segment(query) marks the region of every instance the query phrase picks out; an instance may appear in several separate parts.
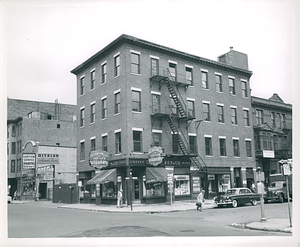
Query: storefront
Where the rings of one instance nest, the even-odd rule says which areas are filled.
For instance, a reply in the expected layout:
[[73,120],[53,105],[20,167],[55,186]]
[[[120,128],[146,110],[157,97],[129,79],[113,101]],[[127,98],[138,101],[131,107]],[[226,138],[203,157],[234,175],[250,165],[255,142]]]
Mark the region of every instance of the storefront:
[[207,189],[208,193],[207,198],[210,199],[214,198],[216,196],[220,193],[225,193],[227,189],[231,189],[230,176],[231,172],[229,167],[208,167],[207,170],[207,182],[208,184]]

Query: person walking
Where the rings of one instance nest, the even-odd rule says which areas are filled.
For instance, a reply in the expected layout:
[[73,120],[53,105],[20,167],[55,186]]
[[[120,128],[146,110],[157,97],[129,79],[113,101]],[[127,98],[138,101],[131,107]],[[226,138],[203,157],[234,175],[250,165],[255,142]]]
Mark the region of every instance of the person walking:
[[117,208],[121,207],[122,209],[122,192],[123,192],[121,188],[118,192],[117,199]]
[[199,210],[199,207],[201,212],[202,210],[202,209],[205,199],[204,200],[204,195],[205,191],[203,190],[202,190],[197,197],[197,201],[196,206],[197,206],[197,210]]

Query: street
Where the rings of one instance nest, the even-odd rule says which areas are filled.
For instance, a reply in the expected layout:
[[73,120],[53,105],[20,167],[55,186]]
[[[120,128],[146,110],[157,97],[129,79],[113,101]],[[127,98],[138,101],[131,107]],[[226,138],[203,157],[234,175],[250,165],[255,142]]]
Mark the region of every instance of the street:
[[[141,213],[116,213],[98,212],[57,208],[58,204],[54,204],[47,201],[42,201],[38,202],[27,202],[23,204],[8,204],[8,238],[50,238],[103,237],[143,237],[162,236],[166,237],[217,236],[292,236],[292,234],[280,232],[272,232],[251,230],[243,228],[231,227],[232,223],[242,224],[260,220],[260,205],[254,206],[249,205],[236,208],[229,207],[208,209],[201,212],[195,210],[189,211],[151,214]],[[288,214],[287,203],[270,203],[265,205],[265,215],[267,219],[276,218],[288,218]]]

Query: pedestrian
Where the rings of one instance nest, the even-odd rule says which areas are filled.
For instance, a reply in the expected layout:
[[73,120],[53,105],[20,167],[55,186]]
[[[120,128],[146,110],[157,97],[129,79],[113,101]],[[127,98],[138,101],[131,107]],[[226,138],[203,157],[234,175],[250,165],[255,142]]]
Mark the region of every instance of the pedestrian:
[[16,200],[17,198],[17,191],[14,192],[13,200]]
[[202,210],[202,209],[205,199],[204,200],[204,195],[205,191],[203,190],[202,190],[197,197],[197,201],[196,206],[197,206],[197,210],[199,210],[199,207],[201,212]]
[[253,193],[257,192],[256,191],[256,188],[255,183],[252,183],[252,184],[251,188]]
[[123,192],[121,188],[118,192],[117,199],[117,208],[121,207],[122,209],[122,192]]

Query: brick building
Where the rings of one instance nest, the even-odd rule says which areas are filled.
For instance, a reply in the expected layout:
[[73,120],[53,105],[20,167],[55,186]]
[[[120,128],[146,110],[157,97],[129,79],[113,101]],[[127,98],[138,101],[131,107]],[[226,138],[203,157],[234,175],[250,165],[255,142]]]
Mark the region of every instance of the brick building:
[[[250,187],[254,180],[256,167],[254,154],[253,127],[251,111],[250,78],[252,74],[248,69],[247,55],[231,49],[215,61],[189,54],[127,35],[122,35],[71,71],[77,78],[77,165],[79,173],[79,179],[82,183],[82,199],[86,202],[115,204],[117,199],[117,190],[123,189],[124,201],[136,203],[149,203],[169,200],[168,188],[172,190],[175,200],[195,198],[202,187],[206,190],[205,198],[212,198],[218,193],[232,187]],[[108,163],[99,170],[90,165],[89,156],[92,150],[104,150],[108,157]],[[162,158],[159,150],[163,151]]]
[[[7,169],[9,192],[12,197],[16,190],[19,198],[33,199],[36,193],[36,188],[38,188],[40,195],[42,199],[53,199],[52,191],[53,187],[53,183],[76,183],[76,105],[61,104],[57,102],[53,103],[14,99],[7,98]],[[25,158],[24,155],[29,159],[33,158],[33,162],[29,164],[24,163]]]
[[267,186],[269,183],[269,178],[270,174],[281,173],[281,166],[279,162],[281,160],[292,159],[292,105],[286,103],[280,98],[278,94],[274,94],[269,99],[265,99],[252,96],[252,113],[254,132],[255,148],[255,152],[257,167],[261,167],[265,175],[265,182]]

